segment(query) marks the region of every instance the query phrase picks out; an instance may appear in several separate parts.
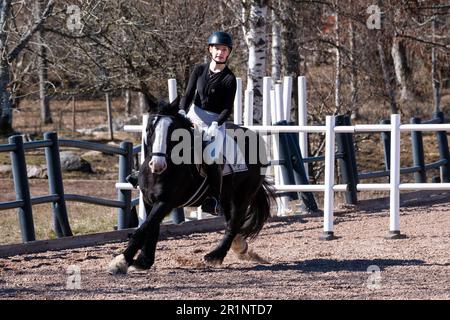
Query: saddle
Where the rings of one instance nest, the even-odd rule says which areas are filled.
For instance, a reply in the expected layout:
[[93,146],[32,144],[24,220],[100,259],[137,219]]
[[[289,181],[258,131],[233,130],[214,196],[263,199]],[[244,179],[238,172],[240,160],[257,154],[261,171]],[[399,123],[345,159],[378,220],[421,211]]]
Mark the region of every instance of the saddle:
[[[233,173],[247,171],[248,169],[247,165],[245,162],[245,158],[243,153],[236,141],[232,137],[225,135],[222,148],[221,157],[221,161],[217,163],[222,164],[222,175],[225,176],[229,175]],[[203,164],[196,164],[197,170],[201,176],[206,177],[206,173],[204,169]],[[203,151],[213,142],[209,141],[203,145]]]

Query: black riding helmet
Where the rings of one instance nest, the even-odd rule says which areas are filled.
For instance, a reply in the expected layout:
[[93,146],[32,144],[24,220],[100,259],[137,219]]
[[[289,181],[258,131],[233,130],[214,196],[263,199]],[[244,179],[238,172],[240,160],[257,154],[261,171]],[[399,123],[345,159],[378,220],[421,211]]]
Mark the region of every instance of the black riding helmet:
[[219,31],[212,33],[212,34],[208,39],[208,46],[211,45],[224,45],[230,48],[230,52],[231,51],[233,47],[233,43],[232,36],[228,33],[220,31]]

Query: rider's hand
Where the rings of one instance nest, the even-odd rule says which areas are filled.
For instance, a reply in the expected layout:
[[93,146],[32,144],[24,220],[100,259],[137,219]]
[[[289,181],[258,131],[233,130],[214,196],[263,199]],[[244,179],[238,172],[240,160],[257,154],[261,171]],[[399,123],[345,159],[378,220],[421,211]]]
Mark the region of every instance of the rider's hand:
[[207,137],[209,137],[209,139],[216,136],[218,132],[218,122],[214,121],[213,121],[209,127],[207,128],[206,133]]
[[186,112],[184,109],[180,109],[178,112],[178,114],[180,114],[182,116],[186,118],[187,117]]

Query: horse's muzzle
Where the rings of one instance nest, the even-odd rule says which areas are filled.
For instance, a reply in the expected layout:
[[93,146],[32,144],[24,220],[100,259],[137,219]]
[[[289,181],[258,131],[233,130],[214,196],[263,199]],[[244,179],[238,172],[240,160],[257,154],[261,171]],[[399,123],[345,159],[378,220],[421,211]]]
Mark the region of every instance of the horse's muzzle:
[[150,162],[149,161],[149,166],[152,173],[156,174],[160,174],[167,169],[167,163],[165,157],[161,156],[153,156]]

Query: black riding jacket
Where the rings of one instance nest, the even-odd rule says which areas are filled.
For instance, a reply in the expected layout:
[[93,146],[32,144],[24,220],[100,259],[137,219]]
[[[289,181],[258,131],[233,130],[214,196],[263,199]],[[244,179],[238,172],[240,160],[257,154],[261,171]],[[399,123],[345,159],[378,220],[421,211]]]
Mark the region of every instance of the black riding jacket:
[[185,93],[180,102],[180,108],[187,112],[193,100],[195,105],[205,110],[219,114],[218,121],[217,119],[219,125],[223,124],[228,118],[232,112],[236,89],[236,78],[232,71],[226,66],[221,72],[213,73],[209,71],[209,63],[196,65],[190,76],[190,78]]

